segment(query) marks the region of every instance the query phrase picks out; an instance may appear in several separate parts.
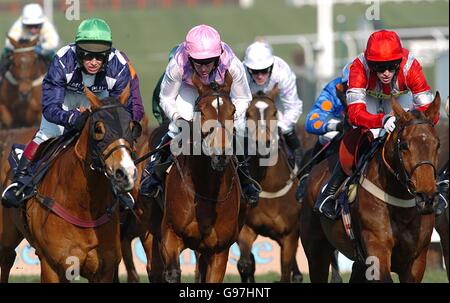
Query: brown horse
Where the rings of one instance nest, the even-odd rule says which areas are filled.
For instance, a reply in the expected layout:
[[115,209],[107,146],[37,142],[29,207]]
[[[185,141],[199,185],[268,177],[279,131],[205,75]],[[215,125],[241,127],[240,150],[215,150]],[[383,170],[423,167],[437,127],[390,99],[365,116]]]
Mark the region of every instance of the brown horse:
[[[57,282],[68,281],[81,275],[91,282],[111,282],[116,268],[121,259],[119,233],[119,211],[112,192],[113,187],[117,192],[128,191],[133,188],[136,176],[136,168],[131,158],[133,143],[132,135],[134,124],[124,106],[129,96],[128,87],[119,99],[107,98],[101,101],[87,89],[86,94],[91,106],[91,112],[86,124],[76,142],[70,146],[54,160],[42,182],[37,186],[37,195],[28,201],[24,209],[3,209],[3,217],[11,218],[17,228],[13,230],[5,228],[5,222],[2,222],[2,230],[9,230],[9,235],[3,235],[0,245],[1,259],[11,254],[7,249],[20,242],[22,233],[35,249],[41,263],[41,282]],[[52,201],[53,205],[44,206],[42,201]]]
[[[327,282],[328,268],[333,250],[337,249],[350,259],[355,260],[350,282],[371,281],[392,282],[391,271],[398,273],[401,282],[421,282],[424,273],[426,258],[434,223],[434,215],[431,204],[436,194],[436,173],[439,139],[432,122],[439,110],[440,98],[437,93],[435,100],[425,112],[414,111],[406,113],[393,97],[392,106],[397,118],[397,126],[393,133],[387,138],[381,150],[377,150],[367,164],[360,181],[363,185],[358,186],[355,199],[350,208],[355,241],[351,241],[347,235],[342,223],[314,215],[312,209],[321,189],[328,179],[338,157],[329,158],[314,167],[308,179],[304,205],[300,217],[301,225],[300,230],[302,242],[308,259],[311,282]],[[364,180],[368,180],[385,193],[375,197],[369,190]],[[392,170],[400,172],[396,177]],[[396,206],[391,205],[395,199]],[[422,201],[426,202],[423,207]]]
[[[222,282],[225,274],[230,246],[237,240],[239,232],[244,222],[246,207],[245,202],[241,198],[240,188],[236,169],[231,156],[224,153],[231,145],[230,134],[235,108],[229,97],[232,83],[232,77],[227,72],[224,85],[216,87],[205,86],[195,74],[192,81],[199,93],[199,98],[195,109],[200,112],[201,120],[201,145],[204,152],[200,155],[188,155],[184,154],[174,157],[175,164],[167,175],[165,191],[165,207],[161,227],[161,252],[165,267],[164,277],[167,282],[180,282],[181,274],[180,270],[179,255],[185,248],[190,248],[199,253],[199,261],[198,265],[201,282]],[[195,145],[200,143],[195,141],[190,146],[195,149]]]
[[261,94],[255,94],[247,110],[247,120],[253,122],[256,127],[254,132],[249,133],[251,141],[266,144],[275,144],[274,148],[278,149],[278,157],[271,166],[260,165],[261,154],[250,156],[250,172],[262,188],[258,205],[248,210],[244,226],[239,235],[238,243],[240,250],[240,257],[237,265],[242,282],[254,282],[255,260],[251,250],[252,246],[258,235],[269,237],[281,246],[281,275],[280,282],[291,282],[291,268],[294,269],[292,281],[301,283],[302,277],[295,261],[299,237],[299,216],[302,205],[296,202],[295,193],[299,181],[295,177],[296,170],[291,169],[288,162],[286,150],[283,146],[278,147],[277,132],[277,112],[274,101],[279,91],[276,85],[267,95]]
[[15,49],[12,54],[12,62],[9,69],[5,74],[0,86],[0,127],[9,128],[25,126],[34,126],[40,124],[41,114],[42,81],[47,70],[47,66],[44,59],[34,51],[34,46],[39,42],[37,38],[31,41],[19,42],[9,38],[9,40]]
[[[440,237],[441,245],[446,267],[447,275],[449,280],[449,228],[450,223],[449,214],[449,210],[448,206],[444,213],[437,217],[436,216],[435,228],[438,233]],[[439,135],[441,146],[439,153],[439,173],[445,169],[446,164],[448,170],[449,152],[449,123],[448,119],[441,118],[440,122],[436,127]],[[446,194],[448,200],[448,191]]]

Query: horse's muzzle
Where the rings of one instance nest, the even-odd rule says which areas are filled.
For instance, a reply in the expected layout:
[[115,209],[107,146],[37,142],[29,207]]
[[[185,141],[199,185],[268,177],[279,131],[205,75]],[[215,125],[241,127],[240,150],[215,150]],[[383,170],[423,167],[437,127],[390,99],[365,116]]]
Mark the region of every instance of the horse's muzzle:
[[437,193],[434,193],[431,197],[428,195],[424,193],[419,192],[417,193],[416,194],[416,204],[421,215],[425,215],[432,214],[434,211],[437,201],[436,196],[437,198]]
[[216,156],[211,156],[211,166],[214,171],[222,172],[226,168],[230,161],[230,156],[222,155],[214,155]]
[[121,168],[117,168],[114,172],[112,176],[114,183],[119,192],[126,192],[132,190],[134,186],[134,184],[137,178],[137,170],[135,167],[132,173],[128,172],[127,172]]

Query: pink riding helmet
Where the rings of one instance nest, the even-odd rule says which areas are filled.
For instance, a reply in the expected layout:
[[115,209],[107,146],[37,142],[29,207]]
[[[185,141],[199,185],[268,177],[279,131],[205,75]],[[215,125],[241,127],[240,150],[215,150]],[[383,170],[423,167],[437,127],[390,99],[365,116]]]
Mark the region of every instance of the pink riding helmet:
[[221,40],[220,35],[215,29],[207,25],[202,24],[194,27],[190,30],[186,36],[186,40],[185,44],[188,55],[194,59],[204,59],[216,57],[220,56],[222,52]]

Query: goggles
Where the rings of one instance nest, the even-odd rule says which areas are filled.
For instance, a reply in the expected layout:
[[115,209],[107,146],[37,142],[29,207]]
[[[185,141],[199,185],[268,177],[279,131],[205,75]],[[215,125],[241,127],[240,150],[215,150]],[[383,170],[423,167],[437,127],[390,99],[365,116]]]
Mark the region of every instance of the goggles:
[[391,72],[397,71],[400,65],[400,63],[398,62],[372,62],[374,63],[370,63],[370,67],[376,72],[378,73],[382,73],[386,71],[387,70]]
[[264,69],[257,70],[248,68],[248,72],[252,75],[263,74],[267,74],[271,72],[273,66],[269,66],[271,67],[268,67]]

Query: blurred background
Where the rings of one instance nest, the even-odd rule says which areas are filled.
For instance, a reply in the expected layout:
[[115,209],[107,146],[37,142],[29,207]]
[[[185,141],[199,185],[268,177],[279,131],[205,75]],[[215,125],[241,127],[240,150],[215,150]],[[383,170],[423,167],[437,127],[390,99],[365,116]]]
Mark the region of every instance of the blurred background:
[[[42,0],[38,1],[0,0],[0,32],[5,36],[8,29],[19,15],[24,4],[32,2],[41,3],[52,17],[64,44],[73,41],[79,23],[84,19],[96,16],[104,19],[112,26],[114,46],[128,54],[140,77],[142,94],[147,113],[151,112],[151,96],[156,83],[166,66],[168,54],[172,47],[183,41],[188,30],[195,25],[203,23],[213,26],[221,33],[223,41],[227,42],[241,59],[247,46],[256,39],[265,39],[272,44],[275,54],[286,60],[298,76],[298,91],[304,103],[304,118],[323,84],[336,76],[347,62],[363,51],[368,37],[373,30],[385,28],[397,30],[405,47],[410,49],[423,65],[427,79],[434,90],[438,89],[444,97],[448,96],[449,68],[448,57],[449,37],[449,4],[448,0],[308,0],[67,0]],[[149,114],[150,123],[156,123],[153,116]]]

